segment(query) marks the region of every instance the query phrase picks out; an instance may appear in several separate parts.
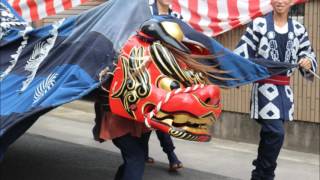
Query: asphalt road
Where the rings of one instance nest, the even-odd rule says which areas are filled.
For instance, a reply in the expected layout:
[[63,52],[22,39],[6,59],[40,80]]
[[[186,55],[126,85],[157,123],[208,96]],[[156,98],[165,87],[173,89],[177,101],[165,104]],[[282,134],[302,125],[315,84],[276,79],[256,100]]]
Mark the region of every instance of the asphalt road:
[[[72,103],[62,106],[41,117],[28,131],[28,133],[23,136],[11,146],[7,152],[4,160],[0,167],[0,180],[87,180],[112,180],[118,167],[122,162],[119,150],[109,141],[102,143],[95,142],[92,138],[91,130],[94,124],[93,104],[89,102],[77,101]],[[155,164],[146,167],[144,180],[215,180],[238,179],[246,180],[250,179],[250,173],[252,169],[251,161],[256,157],[257,149],[257,145],[214,138],[209,143],[200,143],[174,139],[175,151],[179,158],[186,167],[177,173],[170,173],[167,171],[168,165],[168,161],[166,156],[162,151],[155,133],[152,133],[149,143],[149,148],[150,156],[156,160]],[[319,180],[320,175],[319,162],[319,154],[311,154],[282,149],[278,161],[278,167],[276,171],[276,180]]]
[[[120,154],[113,152],[96,148],[48,138],[43,136],[26,134],[13,144],[8,151],[3,161],[0,166],[0,180],[74,180],[112,180],[117,169],[117,168],[122,162]],[[229,180],[234,179],[219,175],[192,169],[185,168],[179,172],[175,173],[171,173],[167,171],[167,164],[156,162],[155,164],[147,165],[145,171],[144,180],[194,180],[198,179],[207,180]]]

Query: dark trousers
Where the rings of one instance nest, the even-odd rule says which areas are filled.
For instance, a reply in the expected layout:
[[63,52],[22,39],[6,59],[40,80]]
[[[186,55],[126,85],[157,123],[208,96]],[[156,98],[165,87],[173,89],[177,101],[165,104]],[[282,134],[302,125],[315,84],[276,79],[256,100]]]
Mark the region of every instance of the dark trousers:
[[[172,140],[170,135],[161,131],[157,130],[155,131],[158,138],[163,151],[164,152],[167,154],[173,153],[173,152],[175,148]],[[148,142],[151,134],[151,131],[148,135],[147,139],[146,139]],[[147,151],[146,158],[148,155],[148,145],[146,147]]]
[[[164,152],[167,154],[170,166],[174,164],[178,164],[181,163],[180,161],[174,152],[175,147],[172,140],[171,136],[168,134],[158,130],[156,130],[156,133],[163,151]],[[149,150],[148,145],[147,143],[146,148],[147,150],[145,155],[146,161],[149,156]],[[148,139],[146,139],[148,142],[151,134],[151,131],[146,138]]]
[[173,144],[173,142],[170,135],[161,131],[157,130],[156,129],[156,133],[163,151],[168,154],[173,152],[175,148]]
[[112,141],[121,151],[121,153],[124,163],[119,167],[115,177],[115,180],[142,180],[143,178],[144,169],[145,165],[145,158],[146,150],[145,148],[148,143],[147,138],[144,136],[148,136],[148,133],[144,133],[140,138],[131,136],[130,134],[125,135],[118,138],[113,139]]
[[5,149],[4,148],[0,146],[0,165],[4,157]]
[[285,132],[284,131],[284,120],[264,120],[260,119],[256,121],[261,125],[260,140],[258,150],[258,154],[257,159],[253,161],[253,164],[256,168],[252,172],[252,180],[273,180],[275,176],[274,172],[276,168],[277,164],[276,162],[282,146],[284,141]]

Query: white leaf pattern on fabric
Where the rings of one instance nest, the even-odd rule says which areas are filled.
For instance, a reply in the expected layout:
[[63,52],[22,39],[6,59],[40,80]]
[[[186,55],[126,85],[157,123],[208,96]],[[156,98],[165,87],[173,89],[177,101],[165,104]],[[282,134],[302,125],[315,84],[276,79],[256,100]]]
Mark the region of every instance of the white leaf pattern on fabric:
[[19,33],[22,37],[23,40],[17,50],[16,53],[11,55],[10,65],[2,72],[0,74],[0,82],[10,73],[17,63],[19,57],[23,49],[24,49],[28,42],[28,38],[27,33],[32,30],[32,27],[27,24],[26,22],[22,22],[17,19],[3,3],[0,3],[0,40],[8,35],[12,28],[13,29],[22,29]]
[[33,104],[37,103],[42,97],[44,97],[47,92],[55,85],[56,81],[56,79],[58,75],[57,73],[53,73],[51,74],[43,81],[42,81],[36,89],[34,95],[33,100]]
[[23,40],[20,45],[16,52],[16,54],[11,55],[12,60],[10,61],[10,65],[5,69],[3,73],[0,74],[0,82],[10,73],[15,66],[18,61],[18,59],[23,49],[24,49],[28,42],[28,36],[26,36],[26,33],[30,30],[26,29],[27,30],[23,31]]
[[20,22],[10,11],[4,4],[0,2],[0,36],[0,40],[5,36],[6,36],[8,32],[9,32],[12,27],[19,26],[27,26],[27,23],[25,22]]
[[53,27],[51,31],[50,32],[51,37],[46,40],[35,45],[33,52],[30,58],[27,62],[27,65],[25,66],[25,70],[30,72],[30,74],[28,75],[26,80],[22,82],[22,87],[20,90],[20,92],[22,92],[26,90],[33,80],[36,74],[39,67],[42,62],[47,56],[54,45],[57,37],[58,35],[58,29],[62,23],[63,23],[64,19],[62,20],[57,22],[52,25]]

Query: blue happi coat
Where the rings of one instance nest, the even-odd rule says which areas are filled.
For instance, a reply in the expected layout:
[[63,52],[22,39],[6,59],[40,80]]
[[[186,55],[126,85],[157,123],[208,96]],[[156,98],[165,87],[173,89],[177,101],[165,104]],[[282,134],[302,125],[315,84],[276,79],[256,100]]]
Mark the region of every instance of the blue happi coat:
[[[317,65],[315,54],[312,49],[311,44],[308,38],[308,34],[304,26],[300,23],[292,19],[288,18],[288,31],[285,33],[279,33],[275,30],[272,12],[264,17],[256,18],[253,22],[249,24],[245,32],[235,50],[236,53],[247,58],[261,58],[267,61],[284,62],[294,64],[298,63],[301,58],[308,57],[312,63],[311,71],[315,72]],[[289,85],[277,85],[266,83],[253,83],[251,98],[251,118],[256,119],[272,119],[293,120],[294,105],[293,102],[293,92]],[[313,76],[310,72],[300,69],[301,74],[308,79],[312,79]],[[289,70],[281,75],[291,76],[293,70]]]

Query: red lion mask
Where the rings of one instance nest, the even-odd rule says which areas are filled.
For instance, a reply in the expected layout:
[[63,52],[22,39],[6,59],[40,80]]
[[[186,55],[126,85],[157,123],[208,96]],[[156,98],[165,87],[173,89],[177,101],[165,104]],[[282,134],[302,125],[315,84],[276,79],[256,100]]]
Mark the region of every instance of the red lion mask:
[[170,50],[169,46],[179,52],[195,54],[208,54],[208,50],[196,43],[186,42],[182,41],[183,34],[178,24],[171,22],[158,22],[152,21],[144,24],[138,34],[130,38],[123,47],[119,56],[117,66],[114,72],[114,77],[110,87],[109,102],[112,113],[126,118],[144,123],[149,127],[160,130],[178,138],[195,141],[209,141],[211,137],[210,131],[213,124],[220,115],[221,111],[220,96],[220,90],[218,86],[206,84],[205,78],[203,74],[192,69],[185,63],[178,61],[174,54]]

